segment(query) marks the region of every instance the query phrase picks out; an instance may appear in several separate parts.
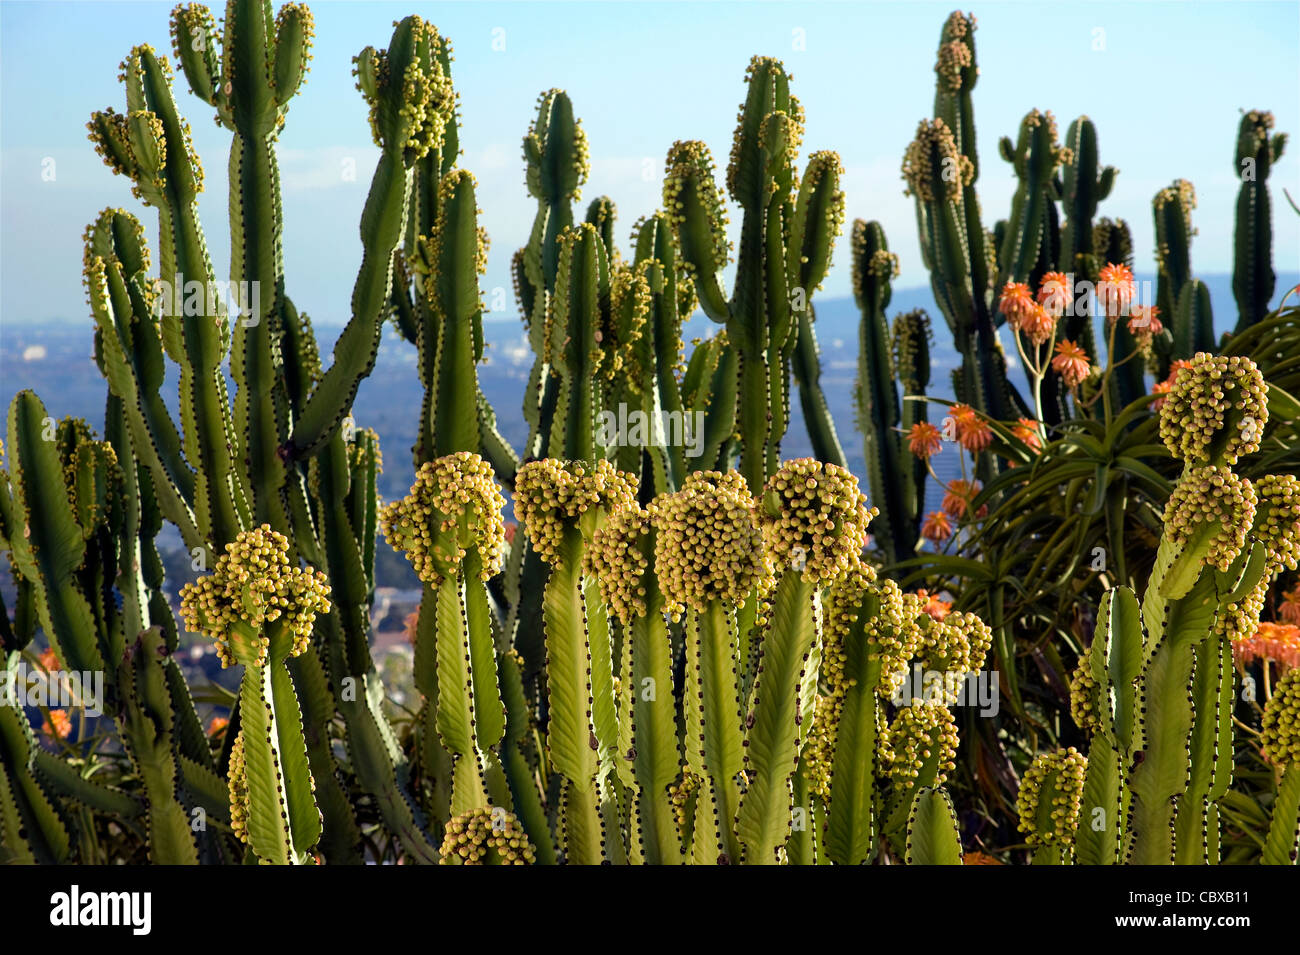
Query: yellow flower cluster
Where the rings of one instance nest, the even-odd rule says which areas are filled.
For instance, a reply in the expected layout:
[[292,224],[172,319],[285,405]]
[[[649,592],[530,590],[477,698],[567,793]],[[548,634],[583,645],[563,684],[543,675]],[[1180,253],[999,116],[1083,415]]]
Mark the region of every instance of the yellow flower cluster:
[[920,626],[921,634],[917,657],[925,669],[957,674],[972,674],[979,671],[992,643],[992,630],[974,613],[949,611],[941,621],[924,612],[924,599],[910,593],[906,597],[908,613],[912,613]]
[[515,498],[515,515],[525,527],[533,547],[545,562],[553,565],[558,559],[566,528],[577,524],[588,537],[598,528],[603,514],[626,506],[635,499],[636,480],[633,475],[618,471],[610,461],[599,460],[594,465],[550,459],[530,461],[521,467],[516,477]]
[[[1026,842],[1031,846],[1072,846],[1078,826],[1087,760],[1073,747],[1037,755],[1023,777],[1017,800],[1020,831],[1026,835]],[[1050,786],[1051,798],[1050,816],[1053,828],[1041,832],[1037,825],[1040,801],[1045,786]]]
[[[906,149],[901,175],[908,184],[904,194],[917,196],[923,202],[954,199],[959,196],[963,187],[974,181],[974,167],[970,159],[960,153],[952,131],[940,117],[932,121],[922,120],[918,126],[916,136]],[[937,197],[931,185],[936,175],[936,159],[938,168],[938,177],[942,183],[943,195]]]
[[1262,612],[1263,612],[1270,583],[1270,577],[1266,574],[1251,592],[1239,602],[1231,604],[1221,604],[1217,609],[1213,632],[1217,635],[1226,635],[1233,643],[1250,639],[1258,629]]
[[882,742],[882,764],[897,785],[912,786],[918,781],[922,769],[933,760],[937,760],[934,786],[942,786],[956,766],[955,760],[959,740],[954,716],[947,707],[918,702],[900,708],[888,728],[887,736]]
[[527,865],[535,862],[535,850],[515,815],[500,807],[483,807],[465,812],[452,818],[446,825],[440,852],[442,864],[481,865]]
[[1295,570],[1300,563],[1300,478],[1289,474],[1264,475],[1253,482],[1258,501],[1252,535],[1266,547],[1268,559],[1267,577],[1279,573],[1285,568]]
[[289,656],[297,656],[306,650],[316,615],[330,612],[330,587],[324,574],[291,566],[288,559],[289,546],[287,538],[266,525],[240,533],[218,560],[212,573],[181,589],[181,614],[189,630],[212,637],[223,665],[263,666],[266,662],[270,642],[264,631],[271,624],[287,629],[295,638]]
[[1234,464],[1240,456],[1251,453],[1258,449],[1268,414],[1265,398],[1266,384],[1254,362],[1243,356],[1216,356],[1199,352],[1178,375],[1160,409],[1160,431],[1162,439],[1173,455],[1190,464],[1209,462],[1218,454],[1227,465]]
[[842,576],[857,562],[866,543],[869,523],[879,512],[874,508],[868,509],[855,477],[847,469],[808,458],[785,461],[765,484],[759,518],[773,566],[780,571],[790,568],[800,570],[805,581],[825,585]]
[[604,525],[594,533],[591,544],[584,552],[584,572],[596,579],[602,597],[612,614],[626,625],[647,613],[645,576],[651,561],[643,543],[645,537],[653,533],[649,513],[633,503],[612,513]]
[[1240,554],[1253,521],[1257,504],[1257,495],[1250,482],[1238,476],[1226,467],[1210,465],[1186,470],[1170,497],[1164,513],[1166,532],[1173,543],[1181,545],[1190,539],[1198,526],[1218,524],[1218,528],[1205,559],[1206,563],[1225,571]]
[[755,503],[743,477],[737,472],[700,471],[688,476],[678,491],[656,497],[648,507],[657,535],[655,547],[655,572],[669,611],[676,620],[688,608],[702,611],[710,601],[718,600],[731,605],[742,602],[764,574],[765,564],[762,535],[754,517]]
[[668,797],[679,830],[686,831],[687,825],[687,812],[689,800],[698,790],[701,782],[700,777],[695,774],[687,767],[683,765],[680,780],[668,784]]
[[1090,736],[1100,729],[1100,717],[1098,709],[1099,687],[1091,668],[1089,655],[1086,650],[1081,657],[1069,683],[1070,709],[1071,715],[1076,725]]
[[1270,698],[1266,704],[1261,727],[1262,734],[1261,741],[1263,752],[1270,763],[1282,768],[1300,764],[1300,668],[1291,668],[1277,683]]
[[390,545],[405,553],[417,575],[422,581],[436,586],[445,579],[459,574],[461,564],[472,548],[482,562],[481,577],[485,580],[497,573],[501,567],[506,541],[502,513],[505,503],[496,483],[491,465],[473,452],[458,452],[422,464],[408,496],[387,505],[380,512],[380,526]]
[[244,737],[242,729],[236,736],[231,749],[228,772],[228,787],[231,817],[231,827],[240,842],[248,843],[248,821],[250,813],[250,798],[247,781],[244,745]]

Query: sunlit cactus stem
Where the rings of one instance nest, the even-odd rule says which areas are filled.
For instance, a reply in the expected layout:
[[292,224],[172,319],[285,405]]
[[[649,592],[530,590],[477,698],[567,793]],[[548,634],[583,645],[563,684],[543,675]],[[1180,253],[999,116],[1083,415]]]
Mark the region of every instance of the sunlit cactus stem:
[[422,602],[415,651],[415,683],[428,702],[424,712],[429,723],[426,732],[435,731],[454,758],[451,806],[453,816],[490,805],[485,771],[496,765],[495,748],[505,732],[505,715],[497,674],[492,615],[485,581],[500,570],[505,544],[503,500],[494,482],[491,466],[476,454],[465,451],[422,464],[409,496],[387,506],[379,517],[385,536],[394,547],[405,552],[418,576],[434,596]]
[[591,464],[544,459],[525,464],[519,471],[515,494],[515,510],[539,556],[550,567],[542,603],[545,630],[548,713],[546,744],[553,769],[563,776],[559,830],[567,862],[594,865],[622,846],[617,834],[606,830],[607,803],[616,797],[611,769],[622,756],[618,751],[619,736],[614,684],[614,661],[606,611],[595,580],[584,574],[584,552],[594,534],[603,524],[609,512],[631,503],[635,495],[635,478],[617,471],[607,460]]
[[1265,111],[1251,110],[1243,115],[1239,128],[1234,173],[1240,180],[1235,221],[1233,290],[1238,309],[1237,334],[1260,321],[1269,311],[1276,279],[1272,263],[1271,201],[1267,181],[1272,168],[1282,156],[1287,140],[1286,133],[1273,133],[1274,120],[1272,114]]
[[286,662],[306,651],[317,614],[329,612],[329,587],[323,575],[290,565],[288,539],[265,526],[239,535],[218,560],[212,573],[182,588],[182,613],[188,628],[214,640],[223,666],[241,665],[245,668],[241,688],[241,726],[236,756],[232,756],[229,776],[232,818],[236,832],[262,863],[297,864],[309,862],[322,830],[307,753],[299,701]]
[[742,475],[736,473],[697,472],[689,476],[678,491],[652,500],[649,510],[656,533],[654,570],[671,617],[685,620],[684,742],[686,766],[701,788],[695,802],[690,853],[695,862],[705,864],[740,863],[743,849],[736,833],[744,761],[742,701],[739,674],[743,661],[737,611],[763,583],[766,572],[762,535],[754,516],[755,504]]

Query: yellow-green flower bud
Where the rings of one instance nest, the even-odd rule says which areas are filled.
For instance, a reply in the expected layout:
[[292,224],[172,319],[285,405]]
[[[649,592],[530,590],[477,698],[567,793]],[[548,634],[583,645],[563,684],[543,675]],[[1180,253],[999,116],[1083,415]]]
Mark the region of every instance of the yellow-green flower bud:
[[1084,651],[1069,683],[1070,705],[1071,716],[1077,726],[1090,736],[1100,730],[1099,699],[1099,686],[1092,672],[1088,653]]
[[535,850],[515,815],[500,807],[489,806],[470,810],[452,818],[445,826],[445,834],[440,850],[442,864],[479,865],[527,865],[535,862]]
[[732,605],[743,602],[765,573],[762,534],[754,518],[755,503],[741,474],[704,471],[689,475],[678,492],[657,496],[648,507],[657,534],[655,546],[655,573],[670,613],[676,618],[687,609],[702,610],[714,599]]
[[446,578],[459,575],[461,564],[472,548],[482,563],[481,576],[484,581],[500,571],[506,540],[502,513],[505,502],[497,486],[491,466],[476,453],[458,452],[423,464],[416,473],[416,480],[407,496],[384,507],[380,514],[380,527],[393,548],[404,552],[422,582],[436,586]]
[[608,460],[598,460],[595,465],[549,459],[527,462],[517,473],[515,492],[515,513],[526,529],[533,547],[545,562],[552,565],[557,560],[566,528],[576,526],[588,540],[603,522],[605,515],[633,502],[636,492],[636,480],[633,475],[618,471]]
[[809,458],[786,461],[765,484],[759,518],[773,566],[779,571],[789,568],[800,570],[805,581],[824,585],[842,576],[857,562],[866,543],[868,523],[879,513],[877,509],[868,509],[855,477],[846,469]]
[[1300,765],[1300,668],[1291,668],[1277,683],[1265,707],[1261,728],[1261,742],[1263,754],[1268,761],[1279,768]]
[[1179,373],[1160,410],[1160,434],[1171,453],[1189,464],[1220,462],[1231,465],[1241,456],[1257,451],[1268,417],[1265,381],[1254,362],[1243,356],[1216,356],[1199,352]]
[[1300,563],[1300,478],[1290,474],[1272,474],[1260,477],[1254,483],[1258,501],[1252,535],[1264,545],[1267,551],[1268,568],[1267,577],[1281,572],[1283,568],[1295,570]]
[[646,576],[653,551],[653,529],[649,513],[634,503],[611,513],[604,526],[595,532],[590,546],[584,552],[584,572],[596,579],[603,599],[612,614],[626,625],[647,613],[647,593]]
[[1174,544],[1185,544],[1199,529],[1214,530],[1214,535],[1204,562],[1225,571],[1240,554],[1256,512],[1257,496],[1252,484],[1225,467],[1210,465],[1190,469],[1185,472],[1172,493],[1164,513],[1166,533]]
[[882,752],[889,776],[899,785],[910,786],[917,782],[923,767],[937,759],[937,772],[932,785],[942,786],[956,766],[955,760],[959,740],[954,716],[946,706],[916,702],[900,708],[888,727],[888,741]]
[[[1036,756],[1023,777],[1017,800],[1020,831],[1026,835],[1026,842],[1031,846],[1072,846],[1078,826],[1087,761],[1074,747]],[[1041,805],[1045,792],[1051,801],[1047,807]],[[1047,811],[1047,820],[1043,821],[1043,810]]]

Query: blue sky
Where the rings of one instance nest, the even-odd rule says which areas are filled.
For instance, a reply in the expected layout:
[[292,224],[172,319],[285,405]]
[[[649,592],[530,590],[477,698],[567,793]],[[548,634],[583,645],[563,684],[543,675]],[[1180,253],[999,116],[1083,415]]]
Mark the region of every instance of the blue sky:
[[[433,20],[455,45],[454,79],[462,99],[462,166],[475,173],[491,250],[485,290],[503,289],[501,319],[515,315],[507,269],[511,253],[526,240],[534,207],[524,188],[520,144],[539,92],[554,85],[568,90],[590,138],[593,171],[583,201],[608,193],[618,204],[623,244],[636,218],[657,208],[663,157],[674,139],[703,139],[725,164],[748,58],[756,52],[785,58],[807,113],[806,150],[836,148],[846,165],[848,216],[880,219],[902,261],[901,287],[924,286],[911,200],[903,197],[898,165],[918,121],[931,113],[937,34],[953,3],[440,2],[364,3],[353,0],[315,0],[316,42],[312,72],[289,113],[280,148],[286,214],[285,257],[290,293],[320,323],[344,322],[360,252],[357,223],[376,155],[349,62],[363,45],[386,46],[393,20],[413,11]],[[1098,125],[1102,160],[1121,172],[1100,214],[1128,218],[1135,231],[1138,271],[1153,269],[1150,198],[1176,177],[1189,178],[1198,189],[1193,269],[1202,274],[1230,272],[1235,194],[1233,148],[1240,109],[1270,108],[1281,131],[1300,132],[1300,6],[1296,3],[984,3],[974,3],[981,74],[975,93],[982,171],[979,187],[986,225],[1006,215],[1015,178],[995,150],[1031,107],[1053,110],[1063,131],[1073,117],[1086,112]],[[133,43],[148,42],[169,53],[168,3],[4,0],[0,3],[0,322],[89,321],[80,283],[81,231],[102,207],[117,204],[141,212],[125,181],[108,173],[85,138],[84,123],[93,109],[124,105],[116,66]],[[228,270],[225,170],[230,139],[180,81],[177,100],[191,120],[208,178],[200,209],[219,276]],[[1300,201],[1300,141],[1272,174],[1276,268],[1290,272],[1300,266],[1300,220],[1285,203],[1283,185]],[[840,243],[824,295],[848,295],[848,243]],[[157,221],[145,210],[151,235]]]

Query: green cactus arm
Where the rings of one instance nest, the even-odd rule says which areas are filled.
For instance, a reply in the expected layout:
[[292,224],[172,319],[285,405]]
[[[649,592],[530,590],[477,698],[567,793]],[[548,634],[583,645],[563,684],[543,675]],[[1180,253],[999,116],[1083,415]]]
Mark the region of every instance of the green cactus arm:
[[1140,708],[1135,683],[1139,676],[1143,660],[1144,639],[1142,610],[1133,591],[1127,587],[1118,587],[1111,590],[1103,602],[1089,658],[1094,681],[1106,690],[1101,703],[1106,731],[1113,736],[1119,753],[1130,754],[1142,748]]
[[1089,748],[1079,817],[1080,823],[1075,839],[1075,857],[1080,865],[1115,865],[1120,863],[1125,829],[1122,806],[1124,779],[1123,763],[1110,734],[1103,731],[1095,734]]
[[1285,769],[1279,781],[1261,862],[1267,865],[1296,865],[1300,857],[1300,765],[1292,764]]
[[75,584],[74,573],[82,562],[86,545],[65,486],[63,468],[55,444],[46,437],[51,420],[39,398],[31,391],[21,391],[11,401],[8,418],[10,469],[16,513],[23,517],[24,535],[11,535],[12,558],[20,574],[32,584],[42,627],[64,666],[79,671],[106,669],[89,604]]
[[506,732],[501,747],[501,762],[518,818],[535,847],[539,864],[552,865],[556,863],[555,850],[536,775],[524,750],[525,742],[531,733],[527,698],[524,691],[521,661],[516,651],[500,653],[498,659],[502,696],[507,718]]
[[584,788],[565,774],[560,784],[557,838],[567,863],[577,865],[599,865],[605,861],[605,828],[601,811],[599,790],[594,781]]
[[1186,282],[1191,279],[1190,252],[1191,238],[1194,233],[1191,223],[1191,212],[1196,202],[1192,184],[1184,180],[1176,180],[1171,186],[1159,191],[1152,200],[1155,229],[1156,253],[1158,268],[1157,303],[1164,315],[1173,315]]
[[1228,790],[1232,778],[1233,738],[1232,713],[1235,691],[1235,674],[1230,640],[1224,635],[1208,638],[1196,647],[1192,689],[1193,723],[1189,746],[1190,767],[1186,790],[1178,800],[1175,821],[1175,864],[1218,864],[1220,859],[1217,802]]
[[734,828],[740,801],[740,777],[744,768],[741,704],[737,682],[737,633],[732,613],[717,601],[710,601],[706,609],[686,611],[687,704],[686,747],[688,763],[696,774],[710,777],[716,803],[705,810],[714,813],[720,848],[734,864],[741,859],[741,846]]
[[683,851],[668,796],[668,788],[679,772],[681,761],[677,732],[672,677],[673,655],[667,627],[664,620],[662,598],[654,587],[651,591],[646,614],[632,621],[625,636],[630,645],[632,668],[631,677],[634,768],[641,790],[638,806],[641,827],[645,835],[646,861],[651,864],[679,864]]
[[555,290],[555,306],[550,329],[550,350],[561,383],[555,411],[556,428],[551,431],[550,457],[589,460],[601,456],[597,443],[597,415],[604,406],[597,376],[598,367],[597,335],[609,326],[610,271],[604,247],[594,226],[586,223],[560,236],[559,264]]
[[588,655],[581,569],[581,538],[576,529],[566,530],[559,561],[553,564],[546,583],[542,607],[545,625],[549,718],[546,741],[552,765],[573,784],[567,787],[567,798],[572,798],[575,790],[585,792],[593,788],[597,765],[594,730],[591,724],[590,664]]
[[1018,179],[1018,186],[1012,200],[1011,213],[998,257],[1000,267],[996,288],[1000,289],[1007,281],[1027,282],[1042,253],[1049,206],[1053,208],[1052,183],[1060,164],[1061,150],[1056,140],[1056,124],[1050,113],[1042,114],[1035,108],[1022,120],[1013,155],[1013,163]]
[[698,343],[692,353],[681,386],[683,408],[691,414],[704,413],[704,436],[699,457],[693,460],[692,467],[708,469],[725,466],[722,460],[735,431],[738,399],[739,356],[735,349],[730,347],[724,335],[718,335]]
[[[37,747],[24,711],[5,701],[0,707],[0,773],[0,852],[9,854],[8,860],[27,863],[56,864],[68,861],[72,850],[71,837],[63,820],[32,770]],[[7,672],[16,662],[16,656],[11,654],[6,664]]]
[[810,654],[820,638],[820,599],[812,583],[803,580],[798,570],[782,574],[772,599],[771,624],[760,645],[759,669],[751,700],[745,751],[746,771],[750,778],[740,803],[736,826],[737,833],[746,850],[746,861],[755,864],[776,864],[778,849],[785,843],[791,828],[791,782],[803,733],[800,709],[804,676]]
[[813,310],[810,302],[807,308],[799,313],[796,350],[793,367],[799,390],[801,406],[815,456],[821,461],[847,467],[847,459],[839,440],[830,410],[820,383],[821,367],[817,342],[814,329]]
[[962,848],[955,812],[950,798],[943,789],[923,788],[917,791],[910,808],[908,819],[905,857],[907,865],[962,865]]
[[1211,301],[1208,287],[1199,279],[1191,278],[1184,282],[1176,301],[1172,325],[1174,343],[1171,358],[1187,360],[1200,352],[1217,352],[1217,342],[1215,337]]
[[730,258],[730,248],[725,232],[726,216],[714,176],[713,160],[706,146],[698,142],[677,142],[667,155],[663,193],[664,209],[672,225],[677,248],[694,283],[700,306],[711,320],[725,324],[730,322],[733,308],[722,289],[720,274]]
[[868,594],[843,642],[845,655],[844,672],[848,688],[842,703],[837,723],[829,808],[825,837],[826,854],[837,864],[849,865],[867,863],[874,855],[878,823],[877,816],[880,737],[884,728],[883,704],[878,698],[877,689],[882,671],[880,656],[872,653],[863,626],[879,608],[879,600]]
[[80,771],[68,761],[41,748],[34,753],[34,764],[41,778],[63,798],[93,810],[115,817],[120,820],[134,820],[144,815],[147,809],[141,800],[116,787],[82,775]]
[[1272,265],[1272,240],[1271,201],[1267,181],[1272,166],[1280,156],[1285,142],[1285,134],[1271,133],[1274,118],[1271,113],[1253,110],[1243,114],[1237,140],[1234,173],[1240,180],[1235,216],[1233,290],[1238,309],[1238,319],[1235,330],[1238,334],[1258,322],[1268,313],[1277,278]]
[[148,811],[150,858],[156,864],[196,864],[199,858],[188,815],[178,800],[179,775],[174,740],[174,705],[167,688],[164,667],[166,649],[161,629],[155,627],[141,633],[129,653],[126,664],[120,669],[123,709],[119,724],[122,741],[143,783]]
[[607,612],[594,577],[585,574],[582,581],[583,603],[586,623],[592,722],[602,767],[615,766],[621,776],[626,775],[631,781],[631,768],[623,757],[627,750],[619,748],[620,734],[619,711],[615,695],[612,633]]
[[[1099,155],[1096,127],[1087,116],[1080,116],[1071,122],[1063,142],[1070,158],[1063,165],[1062,176],[1063,184],[1062,204],[1065,215],[1061,254],[1058,265],[1061,271],[1079,273],[1083,263],[1093,250],[1093,221],[1099,203],[1110,194],[1117,172],[1113,167],[1106,166],[1099,171]],[[1090,268],[1086,277],[1095,280]],[[1118,259],[1102,259],[1108,262],[1118,262]]]

